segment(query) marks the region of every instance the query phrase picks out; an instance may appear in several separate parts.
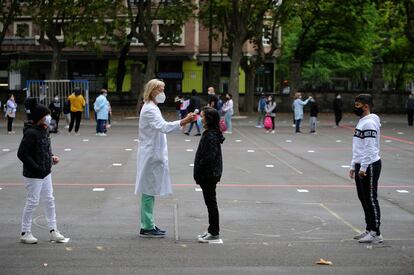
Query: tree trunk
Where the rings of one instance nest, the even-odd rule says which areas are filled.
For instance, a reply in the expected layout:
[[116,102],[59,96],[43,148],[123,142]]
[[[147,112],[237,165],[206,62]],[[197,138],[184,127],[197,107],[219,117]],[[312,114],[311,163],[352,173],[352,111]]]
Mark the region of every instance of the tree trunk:
[[396,76],[396,78],[395,87],[396,91],[403,91],[405,90],[404,83],[404,79],[403,77],[406,66],[406,62],[405,60],[402,64],[398,73]]
[[249,68],[245,70],[246,78],[246,92],[244,100],[244,108],[245,112],[249,113],[254,112],[254,96],[255,78],[256,76],[254,68]]
[[231,55],[230,81],[229,82],[229,93],[231,93],[233,97],[234,115],[239,115],[239,71],[242,55],[243,40],[239,39],[235,41],[234,42]]
[[300,90],[302,86],[301,73],[301,61],[299,60],[291,60],[290,64],[289,73],[289,83],[291,95],[293,95]]
[[52,47],[53,51],[51,67],[51,74],[50,79],[55,80],[60,78],[60,68],[61,58],[61,54],[62,48],[57,45],[55,45]]
[[126,72],[126,66],[125,64],[127,55],[130,49],[130,42],[127,42],[123,47],[120,53],[120,56],[118,62],[116,80],[116,92],[122,92],[123,85],[124,79]]
[[140,92],[139,97],[140,98],[143,96],[145,84],[155,77],[156,61],[157,61],[156,52],[156,46],[154,45],[155,46],[148,45],[147,48],[148,52],[147,53],[147,62],[145,75],[143,85],[143,87]]

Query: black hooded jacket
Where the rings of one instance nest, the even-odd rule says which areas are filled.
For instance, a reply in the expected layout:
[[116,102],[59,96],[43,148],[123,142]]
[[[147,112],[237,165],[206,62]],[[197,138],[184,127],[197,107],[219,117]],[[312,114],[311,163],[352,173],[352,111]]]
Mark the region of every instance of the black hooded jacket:
[[222,160],[222,156],[221,145],[225,139],[222,134],[220,130],[205,130],[201,138],[196,154],[194,164],[194,179],[197,184],[203,184],[216,183],[220,181],[222,174],[223,165]]
[[50,138],[47,129],[45,129],[43,125],[39,125],[25,124],[25,127],[23,131],[23,137],[19,147],[17,155],[19,159],[23,162],[23,176],[29,178],[33,178],[42,179],[51,173],[52,161],[52,155]]

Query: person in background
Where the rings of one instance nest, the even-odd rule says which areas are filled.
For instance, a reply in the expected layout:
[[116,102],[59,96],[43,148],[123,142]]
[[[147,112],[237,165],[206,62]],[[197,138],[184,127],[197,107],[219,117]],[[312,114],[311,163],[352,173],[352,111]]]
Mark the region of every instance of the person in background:
[[[197,93],[195,89],[192,90],[192,95],[190,101],[190,103],[188,107],[188,112],[191,113],[195,112],[195,110],[200,110],[201,106],[200,98],[197,95]],[[196,126],[197,132],[195,135],[196,136],[201,136],[200,128],[196,120],[195,120],[191,122],[189,128],[185,134],[189,136],[194,125]]]
[[335,126],[333,127],[339,127],[339,124],[342,119],[342,107],[343,105],[341,95],[340,93],[336,93],[335,98],[333,101],[333,108],[335,116]]
[[413,126],[414,108],[414,96],[411,92],[407,100],[406,105],[407,116],[408,122],[408,126]]
[[105,129],[105,125],[108,119],[109,109],[109,103],[107,99],[107,90],[105,89],[101,89],[101,95],[97,97],[94,103],[94,109],[96,114],[97,124],[96,131],[96,135],[101,136],[106,136]]
[[190,113],[183,119],[172,122],[166,122],[162,116],[161,112],[158,105],[164,103],[166,99],[164,91],[165,83],[157,79],[152,79],[145,85],[144,96],[145,103],[141,110],[139,123],[138,140],[139,138],[137,157],[137,173],[135,190],[135,194],[142,194],[141,203],[141,222],[140,237],[144,237],[161,238],[165,237],[166,231],[159,228],[155,225],[153,212],[155,200],[155,196],[164,196],[172,193],[172,187],[169,172],[168,155],[168,151],[166,134],[179,130],[194,119],[194,114]]
[[77,89],[67,98],[70,102],[71,118],[70,125],[68,130],[69,134],[71,133],[74,126],[76,120],[75,131],[75,135],[79,135],[78,131],[79,131],[81,119],[82,118],[83,108],[84,108],[86,103],[84,98],[81,93],[81,90]]
[[[271,133],[274,134],[275,132],[275,125],[276,107],[276,103],[273,98],[272,96],[268,96],[265,108],[265,111],[266,115],[270,116],[270,117],[272,121],[272,128]],[[266,130],[266,133],[270,133],[270,130]]]
[[317,134],[316,130],[318,111],[319,113],[318,106],[318,105],[315,98],[314,97],[310,99],[310,104],[309,102],[310,108],[310,133]]
[[181,117],[181,108],[183,101],[183,96],[181,95],[177,95],[174,100],[176,113],[178,119],[181,119],[182,115]]
[[360,118],[355,129],[352,145],[352,155],[351,168],[349,172],[349,177],[355,180],[358,197],[361,203],[364,212],[366,225],[366,230],[360,234],[353,237],[361,243],[383,243],[383,238],[380,231],[381,217],[379,202],[377,198],[378,188],[378,181],[381,173],[382,163],[380,155],[380,119],[376,114],[372,114],[373,102],[372,96],[368,94],[360,94],[355,98],[354,113]]
[[70,119],[71,115],[70,108],[70,101],[67,99],[66,99],[63,104],[63,112],[66,123],[65,128],[68,129],[70,125]]
[[226,134],[232,134],[232,117],[234,113],[233,106],[232,94],[228,93],[226,95],[226,102],[223,104],[222,111],[224,114],[227,131],[223,132]]
[[205,130],[200,140],[195,157],[193,175],[195,181],[201,188],[203,192],[204,201],[207,207],[209,220],[209,226],[207,232],[198,236],[198,241],[201,243],[208,243],[219,239],[219,234],[220,230],[219,225],[219,214],[216,195],[216,185],[220,182],[222,174],[223,166],[221,146],[225,139],[221,133],[219,124],[220,116],[216,109],[206,106],[201,113],[202,123]]
[[214,87],[209,87],[208,90],[208,102],[207,106],[214,108],[217,110],[218,110],[218,98],[215,93]]
[[55,129],[52,129],[54,130],[49,132],[58,133],[58,127],[60,118],[60,114],[62,110],[60,101],[58,95],[55,95],[53,102],[50,103],[49,106],[51,113],[52,120],[55,120]]
[[258,109],[257,107],[258,113],[258,118],[256,127],[259,128],[263,128],[264,126],[264,120],[266,112],[266,98],[264,93],[262,93],[260,98],[258,102]]
[[13,94],[10,94],[6,104],[6,110],[5,115],[7,119],[7,128],[8,134],[15,134],[15,131],[13,131],[13,121],[16,115],[17,105]]
[[300,129],[302,118],[303,120],[303,108],[309,101],[312,97],[310,95],[309,98],[304,101],[302,99],[302,94],[299,92],[298,91],[295,95],[295,99],[293,103],[294,112],[295,116],[295,131],[297,134],[301,133]]
[[45,214],[46,219],[51,241],[60,242],[64,241],[65,237],[57,230],[55,206],[55,200],[53,195],[53,191],[51,171],[52,165],[59,164],[59,157],[52,154],[50,138],[47,130],[51,121],[50,111],[43,105],[39,104],[31,108],[32,123],[25,125],[23,137],[20,144],[17,155],[20,160],[23,164],[23,172],[25,188],[27,192],[25,205],[22,217],[21,233],[20,242],[27,244],[34,244],[38,242],[38,239],[34,237],[31,231],[33,215],[40,201],[44,202]]

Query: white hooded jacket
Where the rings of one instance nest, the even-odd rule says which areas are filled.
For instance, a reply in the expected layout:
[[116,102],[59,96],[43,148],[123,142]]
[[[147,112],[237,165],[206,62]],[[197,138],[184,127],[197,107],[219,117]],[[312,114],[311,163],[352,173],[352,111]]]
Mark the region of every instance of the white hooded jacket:
[[361,165],[360,170],[365,172],[368,166],[373,163],[380,159],[379,153],[380,149],[380,118],[375,114],[370,114],[360,119],[355,129],[353,140],[353,153],[351,165],[351,169],[354,170],[357,163]]

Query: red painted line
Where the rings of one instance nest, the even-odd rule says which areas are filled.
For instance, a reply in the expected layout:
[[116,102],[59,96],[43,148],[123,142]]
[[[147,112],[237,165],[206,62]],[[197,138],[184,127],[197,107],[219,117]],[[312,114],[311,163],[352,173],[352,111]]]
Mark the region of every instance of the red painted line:
[[[219,187],[240,188],[305,188],[331,188],[356,188],[353,184],[346,185],[320,184],[267,184],[231,184],[219,183],[218,185]],[[111,183],[103,184],[95,183],[97,184],[85,183],[54,183],[53,186],[70,187],[124,187],[135,186],[135,184],[127,183]],[[414,188],[414,185],[380,185],[381,188]],[[7,186],[11,187],[18,186],[23,186],[23,183],[0,183],[0,186]],[[198,187],[195,183],[193,184],[172,184],[173,187]]]
[[[385,135],[382,135],[380,136],[386,139],[389,139],[394,141],[398,141],[404,143],[412,145],[414,145],[414,142],[410,141],[405,139],[399,138],[394,137]],[[355,127],[353,127],[344,125],[342,126],[341,127],[352,130],[353,132],[355,129]]]

